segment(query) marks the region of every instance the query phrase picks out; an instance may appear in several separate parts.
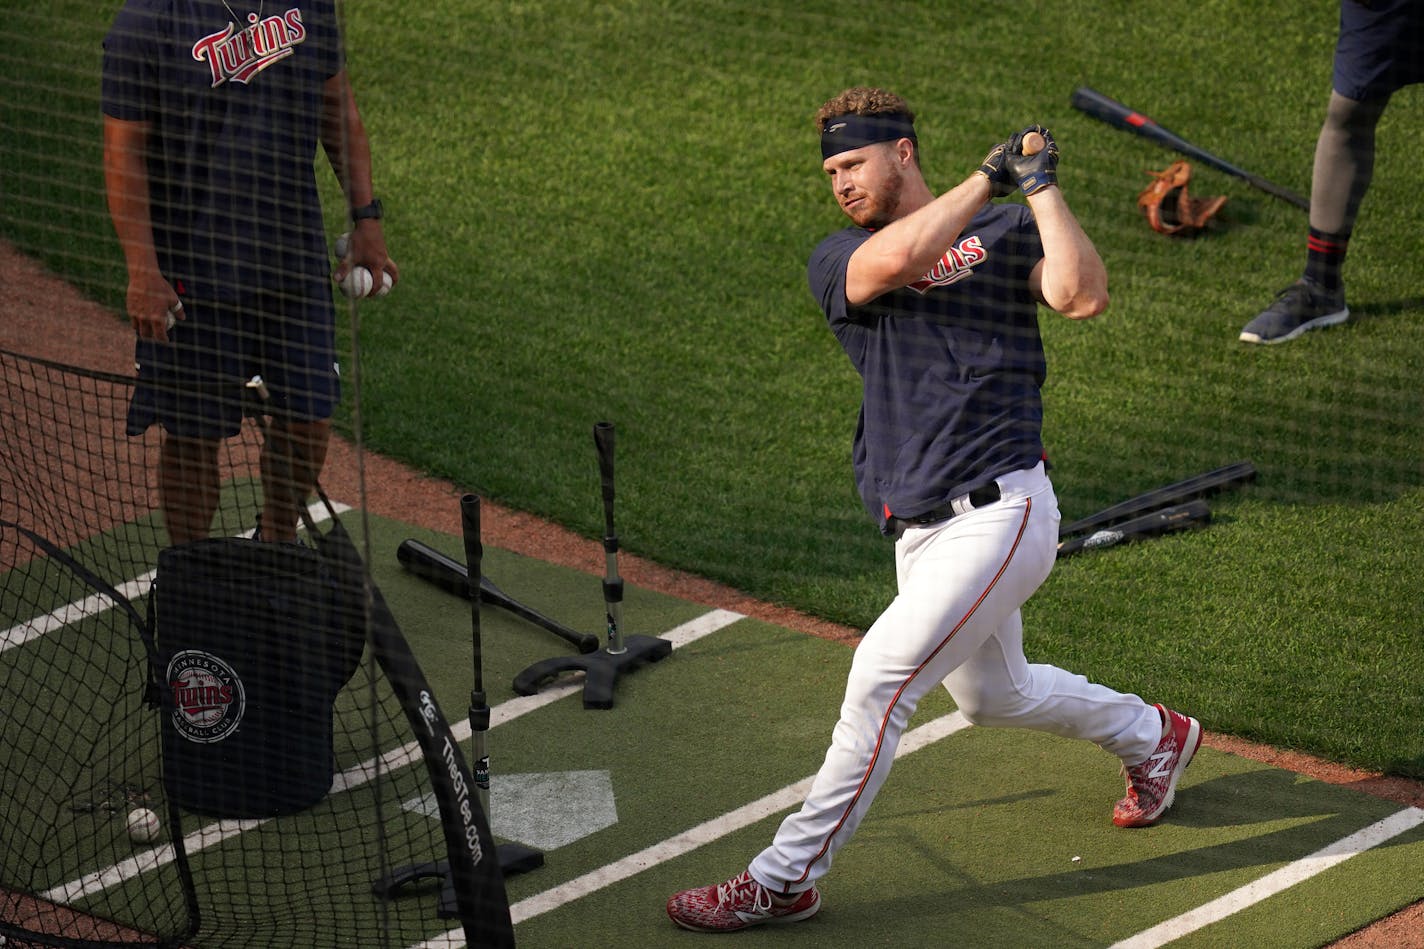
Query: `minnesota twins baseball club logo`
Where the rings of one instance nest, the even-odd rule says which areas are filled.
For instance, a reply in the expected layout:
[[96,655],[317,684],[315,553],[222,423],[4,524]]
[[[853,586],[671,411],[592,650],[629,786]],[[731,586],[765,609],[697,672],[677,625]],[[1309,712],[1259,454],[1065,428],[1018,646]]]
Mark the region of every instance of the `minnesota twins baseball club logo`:
[[241,681],[232,667],[215,655],[197,650],[185,650],[175,654],[168,664],[167,677],[174,699],[173,723],[178,733],[190,741],[206,744],[222,741],[238,727],[245,709],[245,694]]

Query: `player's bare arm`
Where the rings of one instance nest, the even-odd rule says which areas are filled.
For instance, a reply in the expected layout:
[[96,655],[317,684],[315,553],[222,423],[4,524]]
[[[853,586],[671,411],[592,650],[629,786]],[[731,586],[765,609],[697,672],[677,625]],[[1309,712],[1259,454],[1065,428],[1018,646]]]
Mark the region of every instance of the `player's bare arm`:
[[860,305],[890,290],[905,286],[923,276],[959,237],[968,223],[989,198],[989,185],[986,179],[976,174],[916,211],[888,225],[863,244],[850,259],[847,272],[847,301],[853,305]]
[[1018,185],[1035,217],[1045,255],[1030,273],[1030,288],[1041,303],[1072,319],[1088,318],[1103,312],[1108,302],[1106,271],[1100,256],[1070,210],[1057,184],[1056,173],[1059,150],[1051,132],[1035,124],[1012,136],[1005,145],[1004,170]]
[[946,252],[990,196],[990,182],[978,173],[936,198],[924,181],[914,157],[913,144],[906,138],[896,142],[869,146],[833,156],[822,163],[841,208],[857,225],[876,228],[875,234],[855,251],[847,265],[846,300],[853,305],[861,305],[888,291],[905,286],[922,276]]
[[[352,208],[366,207],[375,197],[372,182],[372,165],[369,141],[346,71],[342,70],[326,81],[323,88],[323,117],[321,136],[323,149]],[[377,275],[383,270],[391,276],[393,285],[399,278],[398,267],[388,254],[381,221],[375,217],[353,221],[351,247],[347,258],[339,262],[333,277],[339,282],[353,266],[362,265]]]
[[126,309],[136,333],[141,338],[167,341],[167,322],[170,315],[183,319],[181,303],[175,291],[162,274],[156,252],[150,214],[150,197],[146,157],[150,127],[148,122],[122,120],[105,115],[103,126],[103,164],[107,204],[115,231],[123,251],[128,278]]
[[1044,250],[1044,256],[1030,274],[1030,287],[1040,301],[1053,310],[1072,319],[1090,318],[1103,312],[1109,302],[1106,269],[1098,252],[1069,208],[1059,188],[1053,185],[1029,197],[1028,203],[1036,218]]

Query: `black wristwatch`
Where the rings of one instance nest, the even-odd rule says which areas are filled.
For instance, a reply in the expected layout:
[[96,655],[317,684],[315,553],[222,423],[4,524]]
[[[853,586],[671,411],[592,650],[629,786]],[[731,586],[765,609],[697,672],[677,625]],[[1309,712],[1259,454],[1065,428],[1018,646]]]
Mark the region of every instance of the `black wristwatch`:
[[380,200],[372,200],[369,204],[362,207],[351,209],[350,215],[353,222],[357,222],[367,219],[381,219],[383,216],[383,208]]

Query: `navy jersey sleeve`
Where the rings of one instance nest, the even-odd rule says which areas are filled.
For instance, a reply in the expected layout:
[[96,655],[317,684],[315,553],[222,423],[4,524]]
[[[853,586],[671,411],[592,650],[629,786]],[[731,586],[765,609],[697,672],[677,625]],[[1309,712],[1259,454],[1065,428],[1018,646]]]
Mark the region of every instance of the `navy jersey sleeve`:
[[322,60],[322,75],[329,79],[345,67],[344,47],[334,3],[324,0],[309,5],[314,12],[313,23],[322,24],[324,28],[319,39],[319,47]]
[[811,293],[833,327],[847,318],[847,309],[845,287],[848,262],[856,249],[870,237],[870,232],[860,228],[847,228],[833,234],[823,240],[814,251],[808,264],[808,277]]
[[126,121],[147,121],[152,119],[155,99],[152,93],[157,84],[158,45],[160,33],[161,4],[142,0],[130,0],[117,14],[104,41],[101,86],[101,106],[104,114]]
[[834,334],[855,360],[855,355],[850,348],[853,344],[848,340],[847,329],[853,324],[846,298],[846,284],[848,263],[855,250],[869,238],[870,231],[852,226],[828,236],[815,249],[808,264],[808,281],[811,293],[824,314]]

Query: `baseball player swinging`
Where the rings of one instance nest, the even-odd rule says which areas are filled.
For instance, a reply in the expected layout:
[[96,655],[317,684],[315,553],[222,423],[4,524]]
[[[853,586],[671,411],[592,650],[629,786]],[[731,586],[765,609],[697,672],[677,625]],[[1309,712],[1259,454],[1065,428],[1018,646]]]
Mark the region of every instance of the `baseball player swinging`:
[[[1074,320],[1094,317],[1108,305],[1105,267],[1056,186],[1057,147],[1048,131],[1034,125],[992,149],[978,170],[944,195],[934,196],[922,176],[913,114],[903,98],[881,89],[851,88],[825,103],[816,115],[825,172],[839,205],[853,223],[818,245],[807,268],[810,286],[840,344],[863,379],[863,401],[852,454],[858,487],[869,513],[895,541],[898,593],[857,647],[830,748],[801,809],[782,823],[771,844],[725,883],[678,892],[666,905],[671,920],[689,930],[716,932],[809,918],[821,908],[816,884],[855,831],[890,770],[897,745],[921,697],[942,682],[964,715],[976,725],[1028,728],[1094,742],[1123,761],[1127,794],[1114,806],[1113,822],[1125,828],[1152,825],[1166,811],[1202,737],[1197,720],[1049,665],[1027,663],[1023,650],[1020,607],[1047,577],[1055,559],[1060,512],[1043,461],[1041,388],[1047,370],[1036,317],[1039,303]],[[1020,189],[1028,206],[990,202]],[[1043,137],[1040,150],[1022,148],[1030,132]]]

